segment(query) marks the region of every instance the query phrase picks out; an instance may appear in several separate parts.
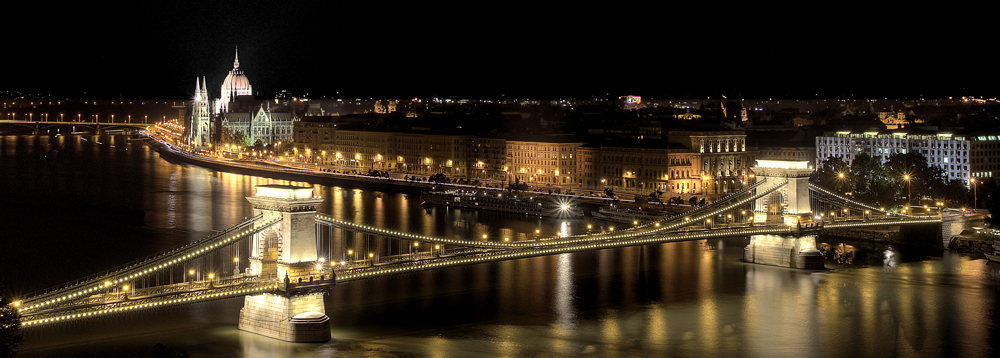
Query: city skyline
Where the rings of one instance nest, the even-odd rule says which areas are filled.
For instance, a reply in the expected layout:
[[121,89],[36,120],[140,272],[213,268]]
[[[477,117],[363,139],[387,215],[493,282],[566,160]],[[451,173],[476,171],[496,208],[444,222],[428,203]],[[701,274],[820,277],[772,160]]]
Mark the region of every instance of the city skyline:
[[[193,79],[205,76],[213,88],[222,82],[238,46],[243,70],[254,80],[255,94],[266,98],[282,90],[311,97],[376,98],[449,97],[482,98],[516,97],[579,98],[633,94],[653,98],[717,97],[740,98],[904,98],[995,95],[991,87],[997,76],[990,70],[988,50],[978,42],[976,16],[962,21],[949,17],[910,27],[880,20],[882,15],[833,9],[820,18],[803,14],[779,18],[756,11],[717,10],[683,6],[667,8],[636,5],[618,8],[468,6],[460,9],[342,3],[333,4],[305,3],[292,7],[273,4],[224,2],[192,7],[176,3],[48,9],[43,23],[30,17],[14,17],[12,28],[24,30],[24,38],[8,45],[18,47],[6,61],[9,72],[3,89],[76,98],[188,98]],[[919,9],[903,15],[924,17]]]
[[788,6],[660,3],[536,4],[211,1],[167,1],[9,7],[0,105],[0,190],[4,228],[0,257],[0,357],[18,351],[27,357],[180,355],[185,356],[617,356],[993,356],[997,350],[1000,261],[1000,93],[987,39],[992,21],[966,8]]

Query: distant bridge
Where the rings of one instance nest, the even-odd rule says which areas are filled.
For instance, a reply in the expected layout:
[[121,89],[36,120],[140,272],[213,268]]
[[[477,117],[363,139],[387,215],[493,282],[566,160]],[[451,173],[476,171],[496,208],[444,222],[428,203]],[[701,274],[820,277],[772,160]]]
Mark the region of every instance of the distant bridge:
[[99,132],[103,130],[144,129],[154,124],[149,123],[132,123],[110,122],[96,122],[74,121],[38,121],[16,120],[0,120],[0,126],[21,127],[31,129],[33,134],[41,134],[44,130],[56,128],[71,127],[77,127],[95,132]]

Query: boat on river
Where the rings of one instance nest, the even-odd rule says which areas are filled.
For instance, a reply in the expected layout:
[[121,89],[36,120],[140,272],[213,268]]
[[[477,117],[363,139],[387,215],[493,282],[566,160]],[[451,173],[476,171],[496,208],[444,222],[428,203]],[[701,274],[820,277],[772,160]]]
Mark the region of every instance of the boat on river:
[[658,221],[678,213],[692,209],[688,206],[679,206],[673,210],[654,206],[632,206],[619,204],[617,205],[611,205],[600,207],[599,210],[590,212],[595,219],[607,221],[631,224],[636,222],[643,223]]
[[985,253],[984,251],[984,254],[988,260],[988,261],[999,262],[1000,262],[1000,240],[994,240],[993,244],[993,248],[994,250],[993,254]]
[[449,189],[426,192],[422,197],[425,203],[448,206],[531,215],[557,217],[576,217],[583,216],[583,211],[575,206],[567,199],[554,196],[534,195],[519,193],[501,193],[479,190]]

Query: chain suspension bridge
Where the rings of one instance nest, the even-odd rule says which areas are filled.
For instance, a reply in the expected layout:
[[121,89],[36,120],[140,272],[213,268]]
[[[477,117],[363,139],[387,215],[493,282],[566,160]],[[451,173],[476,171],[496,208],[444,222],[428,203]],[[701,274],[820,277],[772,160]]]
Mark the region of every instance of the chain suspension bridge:
[[258,186],[256,196],[246,198],[253,204],[254,216],[232,227],[179,248],[31,295],[16,303],[26,328],[140,310],[244,296],[246,301],[239,320],[241,329],[288,341],[322,341],[330,339],[329,317],[325,315],[323,296],[333,285],[390,275],[489,262],[582,251],[732,236],[749,236],[755,238],[747,249],[746,261],[770,263],[770,255],[792,255],[790,267],[797,267],[795,255],[815,249],[815,239],[795,242],[792,252],[780,237],[800,238],[823,228],[852,228],[940,223],[941,217],[898,214],[850,199],[809,183],[804,161],[798,168],[779,163],[764,163],[755,169],[759,181],[739,192],[731,194],[695,210],[649,222],[636,222],[633,227],[621,230],[519,240],[480,238],[435,237],[338,219],[315,212],[323,199],[315,196],[312,188],[272,185]]

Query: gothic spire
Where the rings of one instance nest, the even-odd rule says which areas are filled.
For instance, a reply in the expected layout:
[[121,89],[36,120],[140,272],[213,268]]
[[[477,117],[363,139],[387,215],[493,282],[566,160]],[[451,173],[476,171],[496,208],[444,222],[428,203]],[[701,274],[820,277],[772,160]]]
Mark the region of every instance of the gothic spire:
[[239,68],[238,53],[238,45],[236,49],[236,54],[234,64],[234,69],[238,69]]

